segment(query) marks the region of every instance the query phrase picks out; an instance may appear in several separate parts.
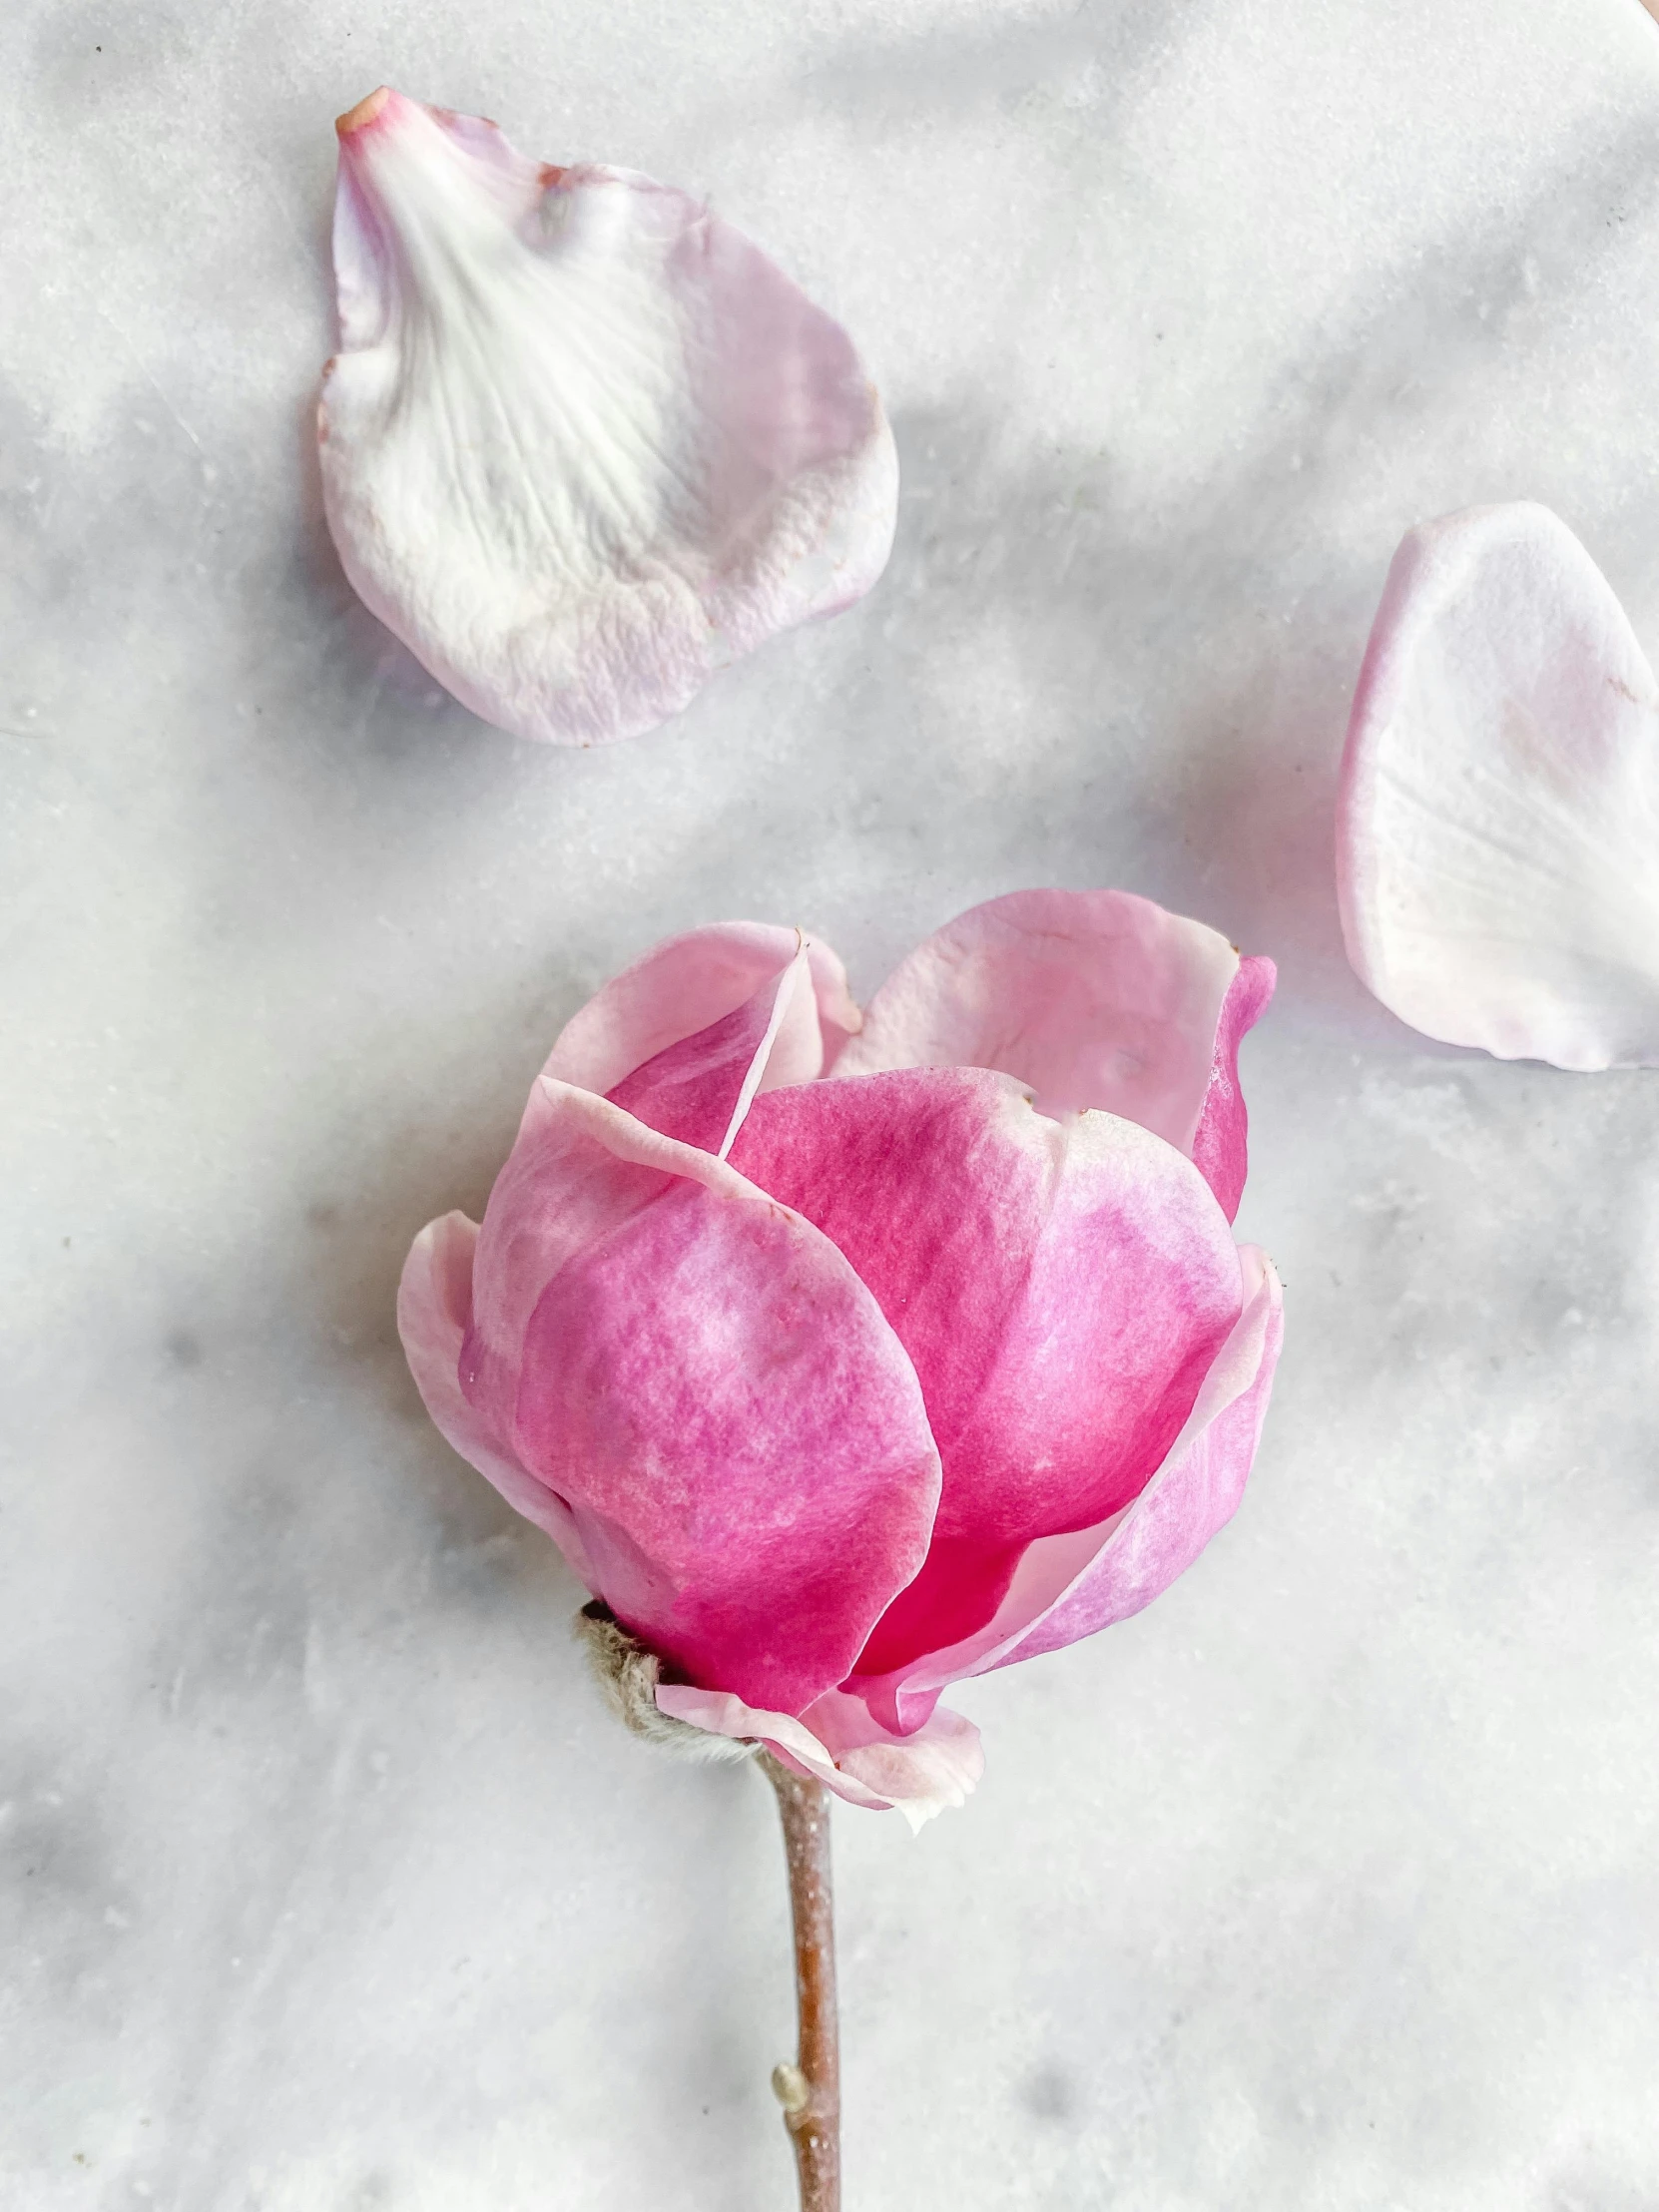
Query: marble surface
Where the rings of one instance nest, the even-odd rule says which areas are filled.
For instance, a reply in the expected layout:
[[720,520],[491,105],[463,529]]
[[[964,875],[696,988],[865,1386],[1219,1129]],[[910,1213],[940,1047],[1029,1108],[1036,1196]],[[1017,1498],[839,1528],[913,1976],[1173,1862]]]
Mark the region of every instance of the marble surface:
[[[11,0],[0,19],[3,910],[4,1494],[0,1522],[0,2201],[23,2212],[759,2212],[794,2201],[767,2073],[792,2036],[780,1850],[757,1777],[664,1764],[608,1722],[569,1643],[572,1579],[426,1424],[394,1342],[391,1296],[410,1234],[452,1203],[477,1212],[549,1037],[599,979],[662,932],[735,912],[809,923],[840,948],[866,992],[914,936],[974,899],[1023,883],[1124,884],[1206,918],[1282,964],[1282,997],[1247,1049],[1255,1170],[1242,1224],[1287,1278],[1288,1352],[1246,1508],[1191,1574],[1137,1621],[964,1692],[990,1754],[979,1797],[911,1842],[896,1818],[837,1812],[849,2211],[1647,2212],[1659,2202],[1658,1075],[1574,1077],[1429,1046],[1369,1001],[1342,960],[1329,855],[1333,778],[1357,664],[1392,545],[1413,519],[1486,498],[1539,497],[1573,524],[1659,650],[1659,31],[1633,0]],[[579,756],[515,745],[449,704],[350,598],[321,528],[307,420],[331,325],[325,254],[334,113],[381,81],[498,118],[529,151],[631,164],[706,193],[849,323],[889,398],[905,480],[894,563],[859,611],[767,649],[654,738]]]

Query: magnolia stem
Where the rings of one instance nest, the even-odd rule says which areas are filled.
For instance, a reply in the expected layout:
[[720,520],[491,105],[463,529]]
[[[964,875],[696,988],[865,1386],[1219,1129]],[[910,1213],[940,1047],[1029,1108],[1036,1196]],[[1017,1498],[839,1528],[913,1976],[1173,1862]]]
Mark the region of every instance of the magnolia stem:
[[798,2159],[801,2212],[840,2212],[838,2035],[835,1980],[829,1791],[820,1783],[794,1773],[764,1751],[758,1761],[777,1795],[783,1827],[793,1915],[799,2029],[798,2061],[775,2067],[773,2082]]

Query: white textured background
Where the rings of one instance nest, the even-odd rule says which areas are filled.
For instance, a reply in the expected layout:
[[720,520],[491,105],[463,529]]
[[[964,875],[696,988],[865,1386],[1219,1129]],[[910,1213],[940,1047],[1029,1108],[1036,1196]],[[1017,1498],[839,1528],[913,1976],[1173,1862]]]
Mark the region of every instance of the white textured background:
[[[571,1578],[426,1425],[391,1330],[395,1273],[412,1232],[451,1203],[477,1212],[550,1036],[598,980],[663,932],[736,912],[814,926],[869,989],[913,937],[976,898],[1031,882],[1135,887],[1280,958],[1282,997],[1246,1052],[1256,1166],[1242,1222],[1287,1276],[1289,1347],[1247,1506],[1193,1573],[1139,1620],[964,1692],[991,1759],[978,1800],[911,1843],[896,1819],[838,1812],[849,2212],[1648,2212],[1659,2203],[1659,1075],[1571,1077],[1426,1046],[1366,999],[1340,955],[1328,814],[1349,694],[1390,550],[1413,519],[1481,499],[1540,497],[1576,528],[1659,649],[1659,32],[1632,0],[8,0],[0,19],[0,319],[3,1283],[5,1482],[0,1520],[0,2203],[19,2212],[783,2212],[794,2179],[765,2077],[792,2037],[781,1854],[758,1778],[661,1764],[604,1718],[567,1639]],[[628,163],[708,194],[851,326],[890,401],[905,479],[893,566],[860,611],[773,646],[657,737],[578,757],[517,746],[448,704],[349,597],[320,525],[308,416],[329,333],[330,118],[380,81],[498,119],[529,152]]]

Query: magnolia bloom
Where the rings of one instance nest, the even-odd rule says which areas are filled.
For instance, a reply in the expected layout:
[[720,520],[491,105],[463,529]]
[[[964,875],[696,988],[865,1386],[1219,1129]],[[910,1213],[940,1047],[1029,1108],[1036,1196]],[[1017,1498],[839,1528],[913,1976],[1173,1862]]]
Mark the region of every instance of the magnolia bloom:
[[642,731],[682,709],[715,670],[792,624],[846,607],[875,582],[891,548],[897,484],[893,443],[878,399],[846,335],[751,243],[685,195],[633,172],[589,165],[561,169],[520,156],[491,123],[424,106],[383,87],[342,118],[333,243],[341,347],[325,370],[317,427],[326,516],[348,578],[367,605],[459,699],[487,720],[527,738],[582,745]]
[[976,1730],[937,1703],[946,1684],[1061,1646],[1142,1608],[1188,1565],[1236,1508],[1256,1448],[1282,1333],[1279,1285],[1266,1258],[1230,1234],[1247,1167],[1237,1046],[1272,994],[1273,963],[1240,957],[1217,932],[1126,893],[1027,891],[971,909],[909,954],[860,1016],[835,955],[792,930],[740,922],[665,942],[600,991],[556,1041],[479,1227],[453,1212],[418,1237],[403,1272],[398,1325],[425,1405],[452,1444],[558,1543],[580,1578],[667,1667],[656,1705],[692,1727],[765,1746],[853,1803],[924,1817],[963,1798],[982,1768]]
[[1572,532],[1544,507],[1522,503],[1459,512],[1409,532],[1394,556],[1353,705],[1338,812],[1337,862],[1345,941],[1359,976],[1401,1019],[1439,1040],[1580,1070],[1659,1063],[1659,688],[1616,597]]

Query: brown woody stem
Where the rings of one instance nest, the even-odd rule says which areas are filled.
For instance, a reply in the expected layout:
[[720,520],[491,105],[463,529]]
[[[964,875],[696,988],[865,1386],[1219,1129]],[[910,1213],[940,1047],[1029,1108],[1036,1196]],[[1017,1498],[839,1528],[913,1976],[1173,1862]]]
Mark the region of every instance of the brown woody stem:
[[796,1775],[764,1751],[758,1761],[777,1795],[783,1826],[793,1914],[799,2029],[798,2061],[775,2067],[773,2082],[797,2156],[802,2212],[840,2212],[838,2036],[835,1979],[829,1792],[816,1781]]

